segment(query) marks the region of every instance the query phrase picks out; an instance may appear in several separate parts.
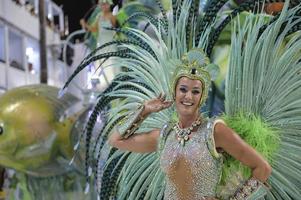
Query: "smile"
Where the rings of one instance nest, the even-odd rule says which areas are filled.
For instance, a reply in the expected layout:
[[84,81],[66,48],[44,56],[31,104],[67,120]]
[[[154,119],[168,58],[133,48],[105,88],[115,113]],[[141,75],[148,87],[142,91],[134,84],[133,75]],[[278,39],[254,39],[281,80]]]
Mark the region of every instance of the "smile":
[[183,105],[188,106],[192,106],[194,104],[190,102],[181,102]]

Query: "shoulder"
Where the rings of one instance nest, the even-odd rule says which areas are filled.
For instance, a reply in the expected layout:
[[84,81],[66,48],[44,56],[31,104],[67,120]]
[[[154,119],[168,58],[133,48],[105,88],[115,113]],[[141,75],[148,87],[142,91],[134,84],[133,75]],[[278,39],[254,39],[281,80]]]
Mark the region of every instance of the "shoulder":
[[211,132],[213,135],[217,133],[215,132],[224,132],[222,131],[226,128],[228,128],[225,121],[222,118],[218,117],[212,117],[214,118],[209,118],[207,121],[207,128],[211,130]]
[[213,122],[214,125],[212,130],[216,145],[218,147],[225,148],[223,147],[231,145],[240,140],[240,138],[238,134],[236,134],[234,130],[233,130],[229,127],[227,125],[222,119],[218,119]]
[[226,122],[221,118],[215,117],[213,118],[209,118],[207,121],[207,128],[211,130],[211,132],[213,135],[217,132],[223,132],[223,129],[227,128]]
[[165,123],[160,130],[160,138],[164,138],[167,137],[171,130],[173,129],[174,123],[168,122],[169,123]]
[[111,19],[116,19],[116,16],[111,13],[110,16]]
[[111,22],[115,27],[117,20],[116,16],[115,16],[111,14],[110,14],[109,18]]
[[224,125],[225,123],[222,119],[218,118],[209,118],[207,121],[207,129],[206,140],[208,148],[210,152],[213,157],[218,159],[221,158],[221,154],[217,152],[216,148],[219,147],[216,144],[216,138],[215,134],[216,130],[216,127],[219,127],[219,123],[220,124]]
[[159,144],[158,147],[160,153],[163,149],[165,145],[166,140],[169,134],[172,130],[174,125],[174,123],[168,122],[169,123],[165,123],[160,130]]

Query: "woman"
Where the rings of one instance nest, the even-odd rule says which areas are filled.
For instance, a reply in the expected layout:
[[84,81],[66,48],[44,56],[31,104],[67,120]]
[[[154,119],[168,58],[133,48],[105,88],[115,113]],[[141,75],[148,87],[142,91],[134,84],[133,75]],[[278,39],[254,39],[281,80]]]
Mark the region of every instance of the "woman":
[[[100,8],[101,12],[97,21],[98,22],[93,25],[90,25],[86,23],[85,19],[81,19],[80,22],[81,26],[91,32],[100,32],[102,31],[102,27],[100,27],[104,25],[108,25],[111,27],[116,27],[117,21],[116,22],[116,17],[112,14],[111,9],[112,1],[108,0],[100,0],[99,3]],[[102,43],[109,41],[110,40],[106,40]],[[110,35],[112,35],[111,33]],[[111,39],[112,41],[112,38]]]
[[[271,172],[271,166],[256,151],[242,140],[233,130],[226,126],[222,120],[205,119],[199,111],[201,105],[207,97],[209,83],[211,79],[209,73],[203,69],[205,66],[185,65],[178,67],[173,83],[174,102],[179,119],[169,132],[167,127],[162,127],[160,139],[160,130],[156,130],[131,136],[135,131],[141,120],[153,113],[158,112],[171,106],[173,102],[166,100],[165,95],[160,95],[158,98],[146,101],[136,114],[133,121],[125,128],[120,128],[110,136],[109,143],[113,146],[122,150],[143,153],[158,151],[159,139],[163,140],[164,147],[161,152],[160,166],[166,175],[167,181],[167,185],[163,199],[205,199],[207,200],[216,198],[216,187],[220,179],[222,160],[220,152],[224,151],[252,169],[252,178],[250,182],[254,181],[258,184],[266,182]],[[241,191],[239,191],[234,195],[238,196]],[[123,131],[125,135],[121,136]]]
[[[111,10],[111,7],[113,4],[112,0],[99,0],[99,5],[101,11],[96,24],[91,25],[87,24],[84,19],[81,19],[80,22],[81,26],[90,32],[97,32],[98,37],[97,38],[97,42],[96,47],[99,47],[108,42],[113,40],[114,36],[114,31],[105,29],[115,27],[117,26],[117,21]],[[115,69],[106,69],[102,66],[98,67],[103,61],[102,59],[94,68],[95,72],[93,72],[92,79],[99,79],[101,86],[97,89],[102,90],[107,87],[107,86],[113,78],[116,73],[119,71],[114,68]],[[112,47],[107,47],[102,49],[99,53],[105,53],[115,51],[117,50],[115,48],[111,46]],[[113,59],[109,59],[104,63],[108,66],[109,66],[113,63]]]

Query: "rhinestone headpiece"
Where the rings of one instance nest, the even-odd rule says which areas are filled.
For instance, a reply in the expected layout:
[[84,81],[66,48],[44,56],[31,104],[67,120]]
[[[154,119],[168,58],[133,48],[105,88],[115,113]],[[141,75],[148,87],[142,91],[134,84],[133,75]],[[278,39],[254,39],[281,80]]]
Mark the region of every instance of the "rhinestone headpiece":
[[208,70],[210,64],[210,60],[209,59],[204,52],[200,49],[193,49],[188,52],[189,53],[184,54],[181,60],[181,64],[176,68],[173,79],[172,86],[172,90],[173,98],[175,98],[175,93],[176,87],[178,80],[182,77],[188,77],[189,79],[196,80],[200,80],[202,84],[202,95],[199,104],[199,106],[203,104],[207,98],[211,82],[211,76]]

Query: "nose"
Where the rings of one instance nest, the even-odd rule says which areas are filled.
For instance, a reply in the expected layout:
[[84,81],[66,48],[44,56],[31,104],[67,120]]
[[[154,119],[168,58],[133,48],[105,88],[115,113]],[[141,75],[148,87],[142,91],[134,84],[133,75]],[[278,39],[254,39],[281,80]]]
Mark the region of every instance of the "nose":
[[193,92],[189,91],[185,94],[185,98],[188,100],[192,100],[192,93]]

